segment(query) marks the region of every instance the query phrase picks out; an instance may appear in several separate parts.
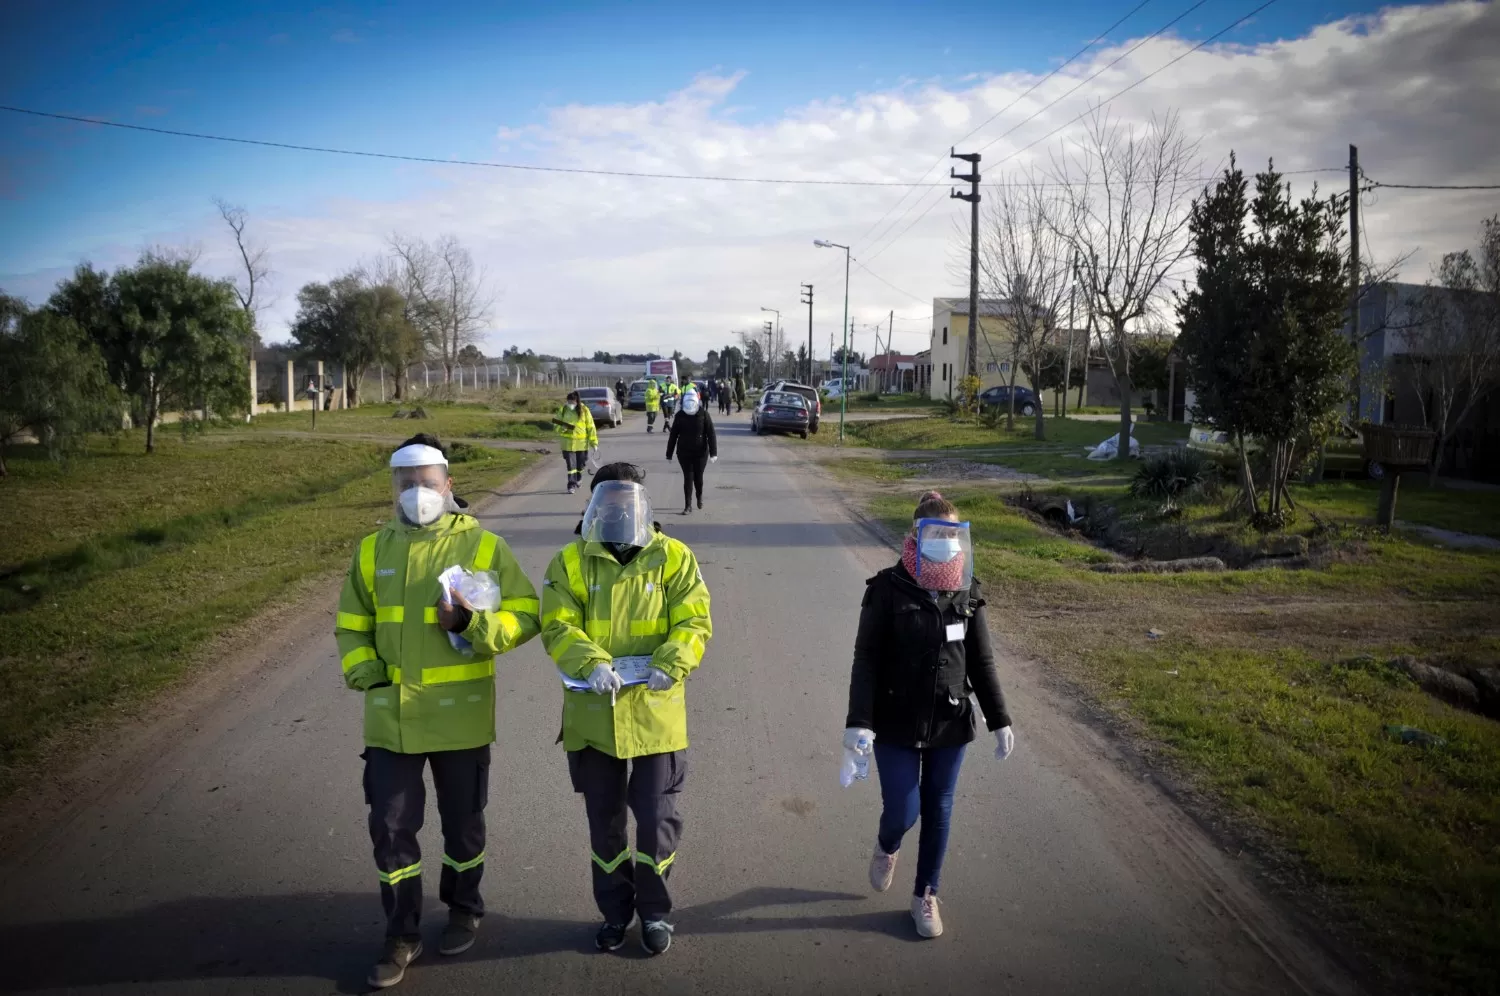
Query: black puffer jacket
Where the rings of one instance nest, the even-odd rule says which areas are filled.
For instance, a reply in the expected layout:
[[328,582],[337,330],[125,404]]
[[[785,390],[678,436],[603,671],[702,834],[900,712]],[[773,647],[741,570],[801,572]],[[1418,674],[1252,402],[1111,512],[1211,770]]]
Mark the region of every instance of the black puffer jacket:
[[[968,592],[940,593],[935,599],[913,581],[903,565],[897,564],[868,580],[855,647],[846,728],[872,729],[878,742],[915,747],[947,747],[970,743],[976,735],[971,693],[975,695],[990,731],[1011,725],[991,646],[979,581],[975,580]],[[965,626],[962,641],[947,642],[947,627],[958,624]]]
[[706,410],[701,407],[692,415],[680,412],[675,416],[669,434],[666,456],[668,460],[672,459],[675,450],[680,456],[689,459],[700,458],[705,451],[711,456],[717,456],[716,432],[711,418]]

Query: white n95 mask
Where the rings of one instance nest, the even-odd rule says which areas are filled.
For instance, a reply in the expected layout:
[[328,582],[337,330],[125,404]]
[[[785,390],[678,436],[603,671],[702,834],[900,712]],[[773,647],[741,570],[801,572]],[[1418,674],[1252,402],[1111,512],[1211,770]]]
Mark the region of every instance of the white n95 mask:
[[448,509],[448,498],[444,493],[422,486],[415,486],[402,491],[399,502],[402,514],[410,524],[421,526],[426,526],[438,520]]

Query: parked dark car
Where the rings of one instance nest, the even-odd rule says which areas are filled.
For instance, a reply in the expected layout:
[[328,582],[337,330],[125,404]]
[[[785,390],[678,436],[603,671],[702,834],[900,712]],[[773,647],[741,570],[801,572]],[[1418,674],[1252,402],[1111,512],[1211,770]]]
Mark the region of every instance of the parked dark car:
[[646,411],[646,391],[648,383],[645,379],[632,382],[629,386],[625,406],[628,410]]
[[778,391],[789,391],[801,395],[808,401],[810,410],[809,431],[814,434],[818,432],[821,416],[821,395],[818,389],[798,383],[785,380],[781,380],[773,385],[771,390]]
[[[1011,404],[1011,396],[1012,388],[1003,385],[990,388],[982,392],[979,399],[982,408],[991,408],[1001,412],[1007,410]],[[1037,407],[1037,398],[1032,390],[1018,385],[1014,389],[1014,410],[1017,415],[1030,416],[1035,414]]]
[[765,393],[752,413],[751,424],[752,431],[760,435],[770,432],[795,433],[806,439],[809,431],[809,411],[806,399],[794,392],[773,390]]
[[619,427],[623,421],[622,407],[615,398],[613,389],[609,387],[587,387],[578,389],[582,403],[588,407],[597,426]]

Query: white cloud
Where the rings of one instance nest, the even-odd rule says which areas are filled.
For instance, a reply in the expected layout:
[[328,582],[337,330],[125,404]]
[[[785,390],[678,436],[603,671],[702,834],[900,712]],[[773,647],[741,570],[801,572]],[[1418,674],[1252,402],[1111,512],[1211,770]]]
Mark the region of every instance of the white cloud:
[[[849,306],[857,322],[926,316],[931,297],[963,293],[948,268],[960,204],[948,202],[946,150],[968,131],[1010,103],[1038,79],[1030,73],[998,73],[972,83],[908,82],[889,90],[816,99],[772,119],[744,124],[728,105],[742,74],[706,74],[659,100],[635,104],[567,105],[550,110],[541,125],[497,130],[494,157],[575,168],[813,179],[910,180],[944,157],[929,179],[945,184],[906,202],[877,227],[903,189],[656,180],[444,167],[409,200],[328,202],[316,217],[277,217],[245,191],[255,233],[272,251],[280,299],[267,321],[272,338],[293,312],[296,286],[331,275],[374,252],[393,229],[426,236],[453,231],[486,267],[499,294],[489,346],[496,350],[513,342],[552,352],[680,348],[693,357],[728,340],[732,329],[758,327],[761,305],[781,308],[788,327],[805,330],[805,313],[797,306],[799,282],[816,282],[819,351],[839,324],[843,298],[842,254],[812,247],[814,237],[850,243],[878,274],[921,299],[908,298],[854,268]],[[1193,54],[1110,105],[1127,122],[1172,109],[1202,142],[1206,176],[1225,163],[1232,148],[1251,170],[1273,157],[1281,170],[1342,166],[1352,141],[1372,179],[1419,183],[1496,182],[1500,159],[1500,8],[1458,3],[1391,9],[1375,17],[1324,24],[1302,37],[1250,47],[1225,45]],[[1500,194],[1382,190],[1365,201],[1369,245],[1378,259],[1418,250],[1404,276],[1421,280],[1438,254],[1471,243],[1480,217],[1500,210]],[[999,160],[1185,51],[1190,43],[1161,38],[984,152],[983,172],[991,180],[1046,155],[1068,132],[1002,165]],[[1133,45],[1128,41],[1066,71],[983,129],[966,147],[988,143]],[[141,232],[139,243],[198,240],[210,248],[203,265],[228,274],[233,263],[214,220],[205,215],[202,228],[185,233]],[[923,348],[926,326],[917,320],[897,323],[897,348]],[[919,206],[889,229],[892,237],[934,207],[892,245],[872,240],[914,202]],[[1347,179],[1334,173],[1318,178],[1324,189],[1344,189]],[[36,274],[5,278],[7,286],[31,290]]]

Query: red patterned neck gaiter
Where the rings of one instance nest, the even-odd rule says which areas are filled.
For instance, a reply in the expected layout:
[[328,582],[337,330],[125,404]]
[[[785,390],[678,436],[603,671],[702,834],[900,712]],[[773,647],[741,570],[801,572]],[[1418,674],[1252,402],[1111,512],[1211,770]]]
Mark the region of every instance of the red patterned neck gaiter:
[[902,552],[902,562],[908,573],[923,589],[942,591],[955,591],[960,589],[964,576],[964,557],[961,553],[948,563],[939,563],[925,559],[921,565],[922,574],[918,574],[917,547],[915,537],[908,535],[905,539]]

